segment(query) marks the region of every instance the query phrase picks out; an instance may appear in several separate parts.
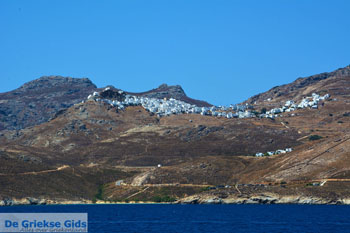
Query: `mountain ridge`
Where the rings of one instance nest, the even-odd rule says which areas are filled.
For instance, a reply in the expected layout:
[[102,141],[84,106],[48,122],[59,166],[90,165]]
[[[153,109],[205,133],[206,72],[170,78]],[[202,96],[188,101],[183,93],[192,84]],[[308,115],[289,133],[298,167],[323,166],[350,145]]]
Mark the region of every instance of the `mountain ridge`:
[[[86,99],[86,97],[96,91],[100,91],[104,88],[98,88],[89,78],[77,78],[58,76],[44,76],[26,83],[14,90],[0,94],[0,130],[19,130],[27,127],[41,124],[55,117],[56,114]],[[134,95],[151,97],[156,98],[177,98],[186,102],[202,106],[212,106],[206,102],[189,98],[179,85],[171,86],[164,84],[159,87],[146,92],[136,93],[126,92]]]
[[327,92],[330,94],[336,94],[335,90],[321,89],[322,85],[317,86],[317,84],[314,88],[308,89],[306,88],[313,85],[320,83],[326,83],[329,79],[333,79],[337,78],[338,79],[345,78],[350,76],[350,65],[343,68],[339,68],[334,71],[330,72],[324,72],[319,74],[313,75],[306,77],[301,77],[290,83],[274,87],[267,91],[253,96],[243,102],[253,104],[257,102],[261,104],[261,103],[265,102],[270,99],[269,103],[270,102],[280,102],[286,100],[286,98],[295,99],[299,100],[303,97],[309,95],[313,92]]

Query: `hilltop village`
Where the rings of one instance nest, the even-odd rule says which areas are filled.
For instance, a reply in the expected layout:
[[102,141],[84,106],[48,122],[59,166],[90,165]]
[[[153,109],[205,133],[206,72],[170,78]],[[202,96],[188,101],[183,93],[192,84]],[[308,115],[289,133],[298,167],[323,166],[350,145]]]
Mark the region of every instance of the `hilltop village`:
[[[308,97],[303,98],[299,104],[292,100],[287,100],[283,106],[259,113],[253,111],[254,107],[251,105],[237,105],[232,104],[229,106],[222,106],[200,107],[173,98],[167,99],[166,98],[162,99],[142,97],[126,94],[124,91],[120,90],[116,92],[107,87],[101,92],[94,92],[93,94],[89,95],[87,99],[106,103],[118,108],[118,109],[123,110],[129,106],[141,106],[150,112],[156,114],[160,117],[167,116],[174,114],[176,115],[181,114],[200,114],[204,116],[208,116],[223,117],[228,119],[235,118],[250,118],[254,117],[265,118],[269,118],[273,119],[277,117],[282,117],[281,113],[288,112],[292,112],[298,109],[302,109],[306,108],[313,109],[317,109],[320,102],[327,99],[331,96],[328,94],[321,96],[315,93]],[[259,152],[255,154],[256,157],[260,157],[283,154],[292,152],[292,148],[288,148],[284,149],[279,149],[275,151],[269,151],[265,153]],[[271,102],[271,99],[266,100]],[[295,114],[291,114],[292,117]]]
[[[320,102],[330,98],[329,93],[323,96],[313,93],[312,96],[303,98],[301,102],[297,104],[292,100],[287,100],[283,106],[259,113],[253,111],[253,105],[240,105],[232,104],[229,106],[221,106],[201,107],[178,100],[172,98],[168,99],[162,99],[143,97],[126,94],[125,92],[120,90],[115,93],[108,86],[101,93],[95,92],[87,97],[88,100],[100,101],[109,104],[122,110],[129,106],[135,106],[140,105],[150,112],[156,114],[160,117],[167,116],[174,114],[199,114],[207,116],[224,117],[229,119],[234,118],[249,118],[253,117],[268,118],[273,118],[280,117],[283,115],[277,115],[286,112],[292,112],[298,109],[310,108],[311,109],[317,109]],[[108,96],[110,98],[104,98],[108,92],[113,94]]]

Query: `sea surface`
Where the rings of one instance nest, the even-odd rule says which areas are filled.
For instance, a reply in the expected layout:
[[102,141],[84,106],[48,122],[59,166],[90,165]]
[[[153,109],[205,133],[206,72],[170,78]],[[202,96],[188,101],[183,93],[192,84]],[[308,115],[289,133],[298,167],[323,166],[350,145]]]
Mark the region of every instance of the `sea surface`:
[[178,205],[156,204],[118,204],[116,205],[62,205],[40,206],[22,206],[0,207],[0,213],[30,213],[34,212],[47,213],[88,213],[89,225],[89,232],[163,232],[167,233],[176,232],[188,232],[192,233],[201,232],[266,232],[270,233],[277,232],[328,232],[332,233],[337,232],[350,232],[350,206],[340,205]]

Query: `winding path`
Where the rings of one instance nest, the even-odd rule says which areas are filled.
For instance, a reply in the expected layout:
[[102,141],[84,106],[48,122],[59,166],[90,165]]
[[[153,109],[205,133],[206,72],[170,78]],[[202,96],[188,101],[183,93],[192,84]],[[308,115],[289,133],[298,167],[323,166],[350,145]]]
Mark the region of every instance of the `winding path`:
[[0,176],[18,175],[34,175],[48,173],[60,171],[66,169],[70,167],[69,165],[64,165],[55,169],[46,170],[40,171],[36,171],[20,173],[13,174],[9,173],[9,174],[0,173]]

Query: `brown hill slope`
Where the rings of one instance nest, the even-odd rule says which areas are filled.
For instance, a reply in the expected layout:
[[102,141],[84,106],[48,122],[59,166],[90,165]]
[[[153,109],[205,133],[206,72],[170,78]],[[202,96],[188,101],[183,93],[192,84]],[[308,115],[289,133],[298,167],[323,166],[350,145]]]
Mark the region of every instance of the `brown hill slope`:
[[[227,184],[232,185],[237,183],[242,184],[255,184],[286,181],[286,182],[303,181],[308,181],[331,178],[343,178],[350,179],[350,118],[347,112],[350,106],[350,100],[346,104],[332,101],[327,102],[325,106],[317,111],[305,110],[299,111],[298,116],[292,117],[282,117],[278,123],[283,122],[291,130],[298,131],[300,136],[296,140],[299,144],[294,147],[294,151],[290,153],[259,158],[248,156],[240,156],[236,157],[228,156],[218,156],[212,157],[206,156],[153,171],[150,177],[153,177],[146,182],[155,184],[160,183],[173,183],[223,185]],[[309,139],[311,135],[318,135],[323,138],[314,141]],[[255,121],[249,122],[255,124],[260,123],[264,124],[267,122],[259,122],[256,118]]]
[[[102,102],[92,100],[74,105],[56,115],[54,119],[40,125],[17,131],[3,131],[0,135],[0,197],[12,197],[41,196],[53,198],[92,198],[101,184],[107,184],[111,198],[128,197],[147,188],[155,192],[152,185],[180,184],[185,185],[209,185],[264,184],[284,181],[288,183],[309,182],[321,179],[350,179],[350,144],[349,140],[350,130],[350,83],[345,71],[338,71],[326,78],[308,78],[305,85],[282,95],[273,97],[272,103],[278,105],[281,100],[300,98],[313,92],[331,93],[331,98],[319,105],[319,109],[302,109],[289,113],[282,113],[283,117],[272,119],[249,118],[245,119],[230,119],[194,114],[182,114],[159,118],[139,106],[128,107],[122,111]],[[255,158],[255,153],[287,148],[292,146],[293,152],[269,157]],[[114,185],[114,181],[123,179],[128,185],[123,188]],[[253,105],[257,109],[263,106],[270,107],[264,101],[262,105]],[[191,193],[198,189],[184,189]],[[157,164],[162,164],[162,168],[156,168]],[[142,185],[136,188],[130,184]],[[265,93],[258,97],[263,100]],[[342,190],[341,186],[337,186],[337,190]],[[279,188],[278,192],[287,192]],[[315,134],[321,137],[310,137]]]
[[[314,92],[322,95],[323,94],[327,93],[333,96],[346,96],[350,95],[350,89],[349,85],[350,79],[350,66],[348,66],[328,73],[328,72],[319,74],[304,78],[299,78],[293,82],[289,84],[284,85],[275,87],[266,92],[256,95],[248,99],[245,103],[254,104],[260,106],[271,106],[278,105],[287,100],[291,100],[300,101],[303,97],[310,96]],[[266,100],[270,99],[270,101]]]
[[293,129],[287,129],[278,121],[272,121],[268,119],[228,119],[190,114],[176,115],[159,118],[144,110],[141,106],[129,107],[124,111],[119,111],[115,108],[101,102],[88,101],[82,104],[77,104],[47,123],[20,131],[18,135],[13,132],[6,132],[2,138],[4,146],[26,151],[31,154],[38,152],[37,156],[44,161],[61,164],[63,160],[70,165],[90,162],[104,164],[143,166],[155,165],[159,163],[166,164],[172,164],[182,159],[203,156],[227,155],[231,156],[244,155],[252,155],[260,151],[276,150],[281,148],[292,147],[300,144],[297,140],[302,134]]

